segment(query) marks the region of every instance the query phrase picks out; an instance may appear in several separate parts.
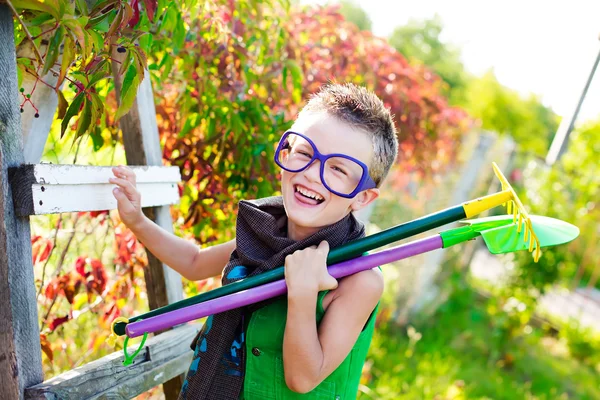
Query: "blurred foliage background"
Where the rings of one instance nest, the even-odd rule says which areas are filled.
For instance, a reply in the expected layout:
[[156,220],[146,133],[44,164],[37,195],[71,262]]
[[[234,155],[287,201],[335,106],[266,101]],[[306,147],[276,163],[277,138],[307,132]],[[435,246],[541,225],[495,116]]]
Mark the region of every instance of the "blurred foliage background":
[[[204,246],[232,239],[238,200],[278,194],[278,175],[272,159],[275,144],[310,94],[329,81],[358,83],[375,91],[392,111],[399,129],[400,156],[371,215],[371,232],[435,211],[441,197],[452,199],[464,167],[477,153],[483,132],[491,132],[496,144],[508,140],[515,146],[505,158],[506,173],[531,213],[558,218],[577,225],[582,233],[574,242],[545,251],[538,264],[527,253],[496,258],[504,266],[501,282],[480,279],[470,272],[477,244],[445,252],[435,283],[440,288],[433,307],[415,307],[421,293],[402,291],[419,277],[420,260],[385,269],[387,283],[376,334],[363,375],[360,398],[503,399],[600,398],[600,339],[599,332],[559,313],[540,310],[542,297],[561,288],[569,293],[600,288],[600,261],[598,252],[600,121],[577,127],[562,158],[550,168],[543,163],[560,118],[533,96],[526,98],[499,83],[492,71],[475,77],[461,64],[460,49],[439,40],[444,27],[440,18],[416,21],[397,27],[388,39],[373,36],[369,16],[350,0],[334,6],[304,6],[283,0],[87,1],[53,1],[12,0],[22,22],[14,20],[20,83],[45,84],[58,94],[59,104],[42,157],[42,162],[111,165],[125,163],[118,118],[127,111],[144,76],[152,79],[164,164],[178,166],[183,176],[180,204],[172,208],[175,233]],[[143,273],[147,260],[143,248],[119,220],[116,211],[32,217],[32,241],[46,379],[115,351],[105,343],[110,322],[119,315],[131,316],[147,310]],[[483,195],[494,185],[489,171],[482,170],[469,194]],[[187,296],[215,288],[218,278],[200,282],[183,282]],[[115,70],[125,83],[117,96],[114,83]],[[35,107],[25,91],[21,107]],[[160,387],[140,398],[161,396]],[[59,81],[49,84],[46,77],[54,72]],[[125,55],[122,62],[115,61],[115,52]]]

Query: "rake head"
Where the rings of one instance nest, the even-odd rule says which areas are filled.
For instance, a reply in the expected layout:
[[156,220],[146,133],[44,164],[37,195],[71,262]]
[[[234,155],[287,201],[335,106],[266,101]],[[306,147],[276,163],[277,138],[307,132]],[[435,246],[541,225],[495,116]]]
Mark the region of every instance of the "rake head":
[[507,202],[503,203],[507,210],[507,214],[513,214],[513,223],[517,223],[517,232],[520,233],[524,228],[523,241],[528,243],[528,251],[532,253],[535,262],[537,262],[541,256],[541,247],[540,242],[534,231],[530,217],[514,190],[499,168],[496,163],[492,163],[494,172],[501,183],[502,187],[502,192],[510,193],[510,198]]

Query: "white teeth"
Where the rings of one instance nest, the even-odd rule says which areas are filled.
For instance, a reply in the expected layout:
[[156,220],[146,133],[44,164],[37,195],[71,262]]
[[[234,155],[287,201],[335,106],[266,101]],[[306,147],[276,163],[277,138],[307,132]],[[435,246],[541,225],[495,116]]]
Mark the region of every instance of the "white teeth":
[[299,186],[296,186],[296,191],[298,191],[304,195],[308,197],[312,198],[318,201],[324,200],[323,199],[323,197],[319,195],[319,194],[306,189]]

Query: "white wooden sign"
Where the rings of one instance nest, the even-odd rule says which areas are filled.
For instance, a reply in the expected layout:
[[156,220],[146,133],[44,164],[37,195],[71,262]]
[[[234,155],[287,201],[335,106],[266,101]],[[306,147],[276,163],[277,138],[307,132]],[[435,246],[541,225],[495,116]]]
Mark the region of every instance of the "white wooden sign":
[[[111,167],[71,165],[32,164],[13,168],[9,172],[16,213],[21,216],[81,211],[98,211],[116,209],[117,203],[112,191],[116,186],[108,181],[109,177],[114,177]],[[178,167],[143,166],[129,166],[136,174],[136,186],[141,195],[142,207],[158,206],[178,203],[179,199],[178,183],[181,179]]]

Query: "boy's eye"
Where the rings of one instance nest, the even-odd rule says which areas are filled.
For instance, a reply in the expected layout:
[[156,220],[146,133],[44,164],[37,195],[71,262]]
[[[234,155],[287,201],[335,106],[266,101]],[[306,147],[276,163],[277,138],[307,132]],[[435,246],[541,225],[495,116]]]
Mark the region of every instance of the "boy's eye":
[[344,170],[341,168],[337,166],[332,166],[331,168],[335,171],[340,173],[344,175],[348,175],[345,170]]
[[308,151],[309,150],[296,148],[291,151],[295,154],[309,158],[312,158],[312,154]]

